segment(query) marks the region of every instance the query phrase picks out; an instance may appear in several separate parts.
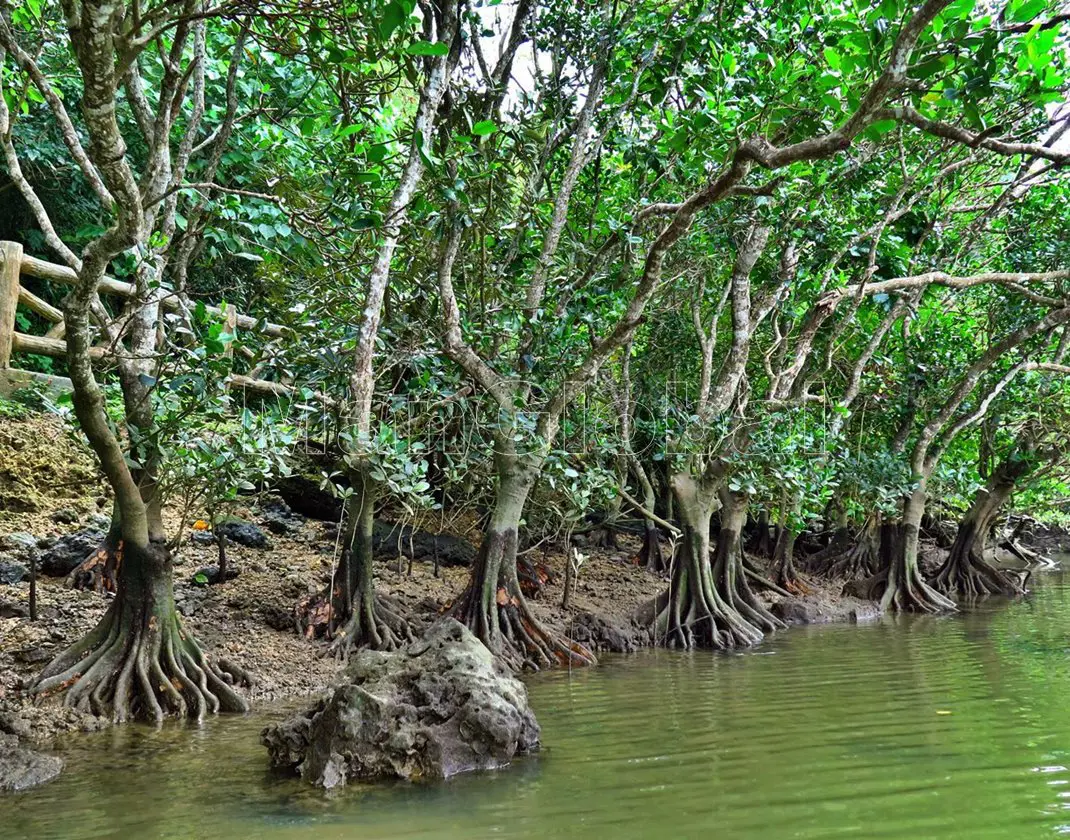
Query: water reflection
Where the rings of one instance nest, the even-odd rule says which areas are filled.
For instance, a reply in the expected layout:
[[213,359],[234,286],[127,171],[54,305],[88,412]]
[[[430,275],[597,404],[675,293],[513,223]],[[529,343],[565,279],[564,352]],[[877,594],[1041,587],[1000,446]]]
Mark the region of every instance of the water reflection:
[[1070,689],[1070,580],[1051,574],[1031,599],[1015,604],[991,600],[955,618],[903,617],[863,627],[804,628],[781,634],[757,650],[728,655],[655,651],[609,661],[599,669],[536,676],[529,685],[548,747],[542,755],[500,772],[463,777],[441,785],[352,788],[330,797],[267,772],[257,732],[282,710],[245,719],[214,720],[202,727],[126,728],[71,739],[68,770],[56,784],[0,802],[0,837],[49,838],[349,838],[608,837],[827,838],[1032,838],[1070,832],[1070,723],[1063,709]]

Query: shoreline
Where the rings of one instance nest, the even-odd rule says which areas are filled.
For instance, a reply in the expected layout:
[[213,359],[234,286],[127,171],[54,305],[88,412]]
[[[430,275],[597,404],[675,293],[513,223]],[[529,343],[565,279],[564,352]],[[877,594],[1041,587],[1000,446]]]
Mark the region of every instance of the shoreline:
[[[211,656],[230,659],[253,673],[257,683],[245,693],[251,705],[310,697],[330,686],[340,673],[341,663],[326,654],[326,642],[304,639],[294,630],[293,607],[301,598],[320,590],[330,578],[336,531],[334,524],[296,516],[293,534],[270,534],[270,548],[227,547],[232,565],[241,571],[236,579],[203,587],[191,582],[196,571],[215,561],[215,545],[198,545],[188,534],[175,558],[175,597],[185,624]],[[111,726],[111,721],[63,707],[54,701],[33,701],[20,691],[52,657],[90,630],[108,607],[110,595],[66,588],[63,578],[38,577],[38,622],[25,618],[29,584],[0,585],[0,731],[8,731],[38,745],[47,745],[56,734],[73,730],[91,731]],[[599,653],[626,653],[654,646],[650,633],[634,619],[642,607],[663,590],[666,580],[634,565],[640,540],[622,534],[619,549],[586,548],[587,559],[576,582],[569,611],[560,608],[564,579],[564,552],[540,552],[535,561],[550,576],[541,595],[530,602],[540,621]],[[376,562],[377,591],[397,600],[413,620],[414,634],[419,635],[463,588],[468,572],[467,567],[442,567],[437,578],[426,560],[403,561],[400,573],[395,560]],[[842,585],[820,582],[811,595],[774,607],[789,624],[864,621],[877,617],[876,605],[833,593]],[[264,519],[263,510],[247,510],[250,523]],[[784,600],[764,592],[763,600],[773,605]]]

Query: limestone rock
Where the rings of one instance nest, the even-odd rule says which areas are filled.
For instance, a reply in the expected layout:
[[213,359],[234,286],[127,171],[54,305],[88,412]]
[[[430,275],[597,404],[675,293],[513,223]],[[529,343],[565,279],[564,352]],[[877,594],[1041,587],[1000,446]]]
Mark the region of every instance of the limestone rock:
[[16,736],[0,734],[0,792],[19,792],[45,783],[57,777],[63,768],[63,761],[58,757],[39,753],[21,746]]
[[840,599],[834,600],[815,596],[787,599],[774,603],[770,609],[773,614],[789,625],[803,625],[847,622],[852,623],[862,623],[879,619],[881,615],[878,603],[845,593]]
[[30,579],[30,570],[24,565],[9,559],[3,555],[0,555],[0,584],[14,585]]
[[271,543],[264,531],[254,524],[235,518],[226,520],[218,525],[218,531],[231,542],[246,547],[260,549],[271,548]]
[[274,766],[293,769],[313,785],[331,788],[352,780],[447,778],[462,772],[503,767],[516,755],[532,752],[539,746],[539,727],[527,703],[526,689],[469,630],[453,619],[436,622],[423,637],[395,654],[366,650],[357,654],[347,672],[347,681],[309,709],[284,722],[267,727],[261,735]]

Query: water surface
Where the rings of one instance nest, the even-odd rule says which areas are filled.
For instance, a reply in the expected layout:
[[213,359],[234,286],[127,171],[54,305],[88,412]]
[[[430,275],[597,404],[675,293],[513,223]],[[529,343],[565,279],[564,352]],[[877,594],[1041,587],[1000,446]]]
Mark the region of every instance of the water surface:
[[958,617],[889,619],[872,626],[800,628],[780,633],[755,650],[733,655],[652,651],[630,657],[610,657],[597,669],[534,676],[529,682],[531,700],[543,728],[545,751],[503,770],[426,786],[392,785],[324,794],[268,772],[257,732],[281,711],[211,721],[202,727],[127,727],[69,739],[67,771],[51,786],[0,800],[0,838],[267,838],[271,840],[363,840],[367,838],[715,838],[723,840],[786,838],[1049,838],[1070,830],[1070,578],[1052,574],[1040,581],[1036,595],[1021,603],[992,602]]

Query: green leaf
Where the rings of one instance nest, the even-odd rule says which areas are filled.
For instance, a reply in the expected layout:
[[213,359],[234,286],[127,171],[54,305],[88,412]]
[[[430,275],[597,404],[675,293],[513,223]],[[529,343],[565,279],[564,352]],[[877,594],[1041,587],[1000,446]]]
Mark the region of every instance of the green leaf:
[[1027,0],[1010,11],[1010,17],[1012,21],[1021,23],[1029,21],[1038,15],[1048,7],[1048,0]]
[[447,54],[449,50],[449,46],[444,42],[432,43],[420,40],[412,43],[407,46],[405,52],[411,55],[436,56],[442,56]]
[[477,136],[483,137],[491,134],[497,131],[497,126],[493,121],[487,120],[476,122],[472,127],[472,133]]
[[838,52],[834,49],[830,47],[825,47],[823,51],[826,61],[833,70],[839,71],[841,68],[842,60]]
[[967,19],[973,11],[976,4],[976,0],[954,0],[941,14],[948,19]]
[[384,7],[382,18],[379,23],[378,27],[380,35],[384,41],[389,39],[394,32],[405,22],[407,15],[401,4],[397,0],[393,0]]

